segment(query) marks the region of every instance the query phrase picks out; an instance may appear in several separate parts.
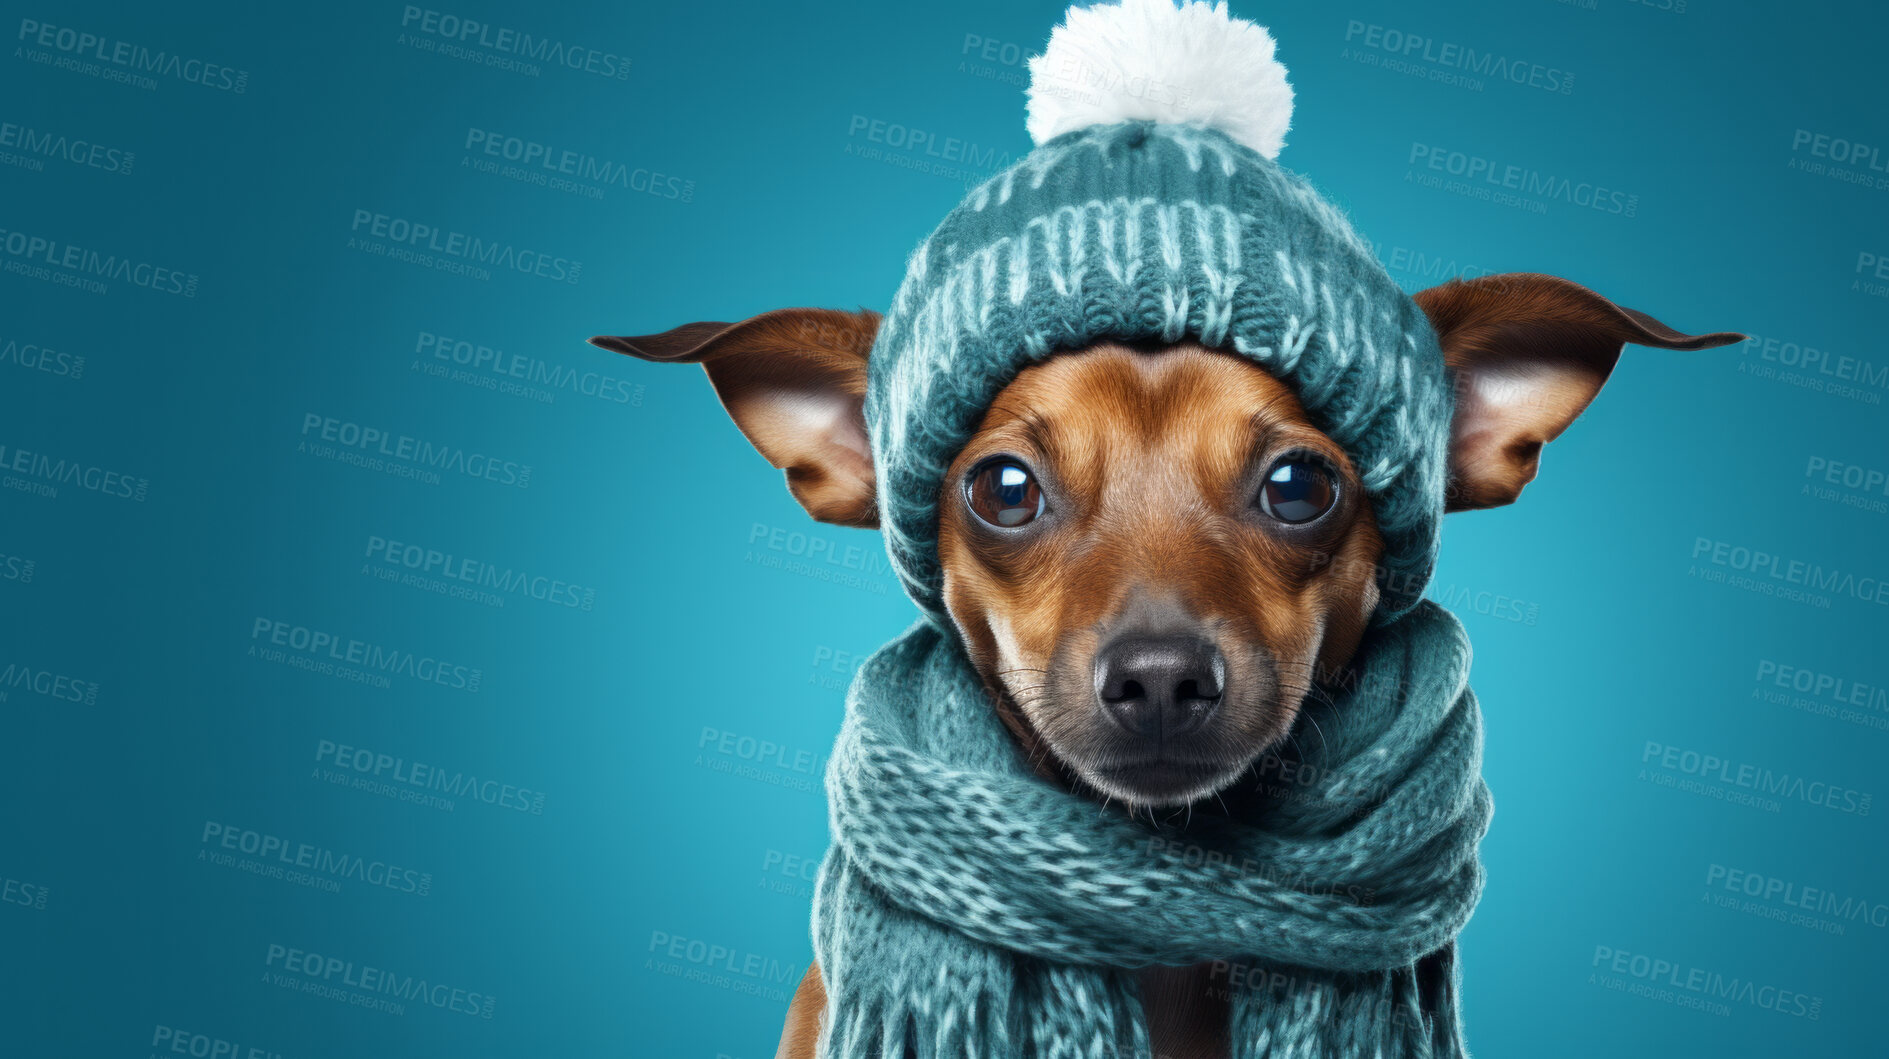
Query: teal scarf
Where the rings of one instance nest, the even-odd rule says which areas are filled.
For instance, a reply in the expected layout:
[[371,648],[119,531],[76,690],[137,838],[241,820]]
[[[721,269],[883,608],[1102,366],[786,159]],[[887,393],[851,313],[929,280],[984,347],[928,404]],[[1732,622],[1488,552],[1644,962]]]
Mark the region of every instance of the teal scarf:
[[1447,1057],[1466,1055],[1458,1017],[1453,940],[1470,916],[1484,877],[1475,852],[1492,810],[1480,773],[1481,719],[1467,681],[1470,647],[1460,625],[1446,610],[1427,602],[1368,635],[1346,686],[1307,706],[1298,730],[1307,755],[1290,786],[1255,820],[1195,817],[1179,834],[1055,787],[1031,773],[956,642],[923,620],[867,660],[849,691],[846,718],[826,777],[834,843],[821,868],[815,897],[814,942],[828,996],[819,1048],[821,1059],[1145,1059],[1151,1053],[1133,968],[1226,961],[1215,981],[1228,996],[1235,1059],[1338,1056]]

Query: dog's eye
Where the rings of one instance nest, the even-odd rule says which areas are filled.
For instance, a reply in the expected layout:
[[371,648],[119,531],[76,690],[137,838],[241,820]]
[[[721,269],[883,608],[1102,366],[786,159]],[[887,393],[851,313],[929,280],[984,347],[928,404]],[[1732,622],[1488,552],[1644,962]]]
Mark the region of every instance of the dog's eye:
[[1322,463],[1302,454],[1279,459],[1268,472],[1258,498],[1258,505],[1265,515],[1284,523],[1297,525],[1312,522],[1330,510],[1336,499],[1337,491],[1332,474]]
[[970,507],[981,520],[995,527],[1010,528],[1027,524],[1044,511],[1044,501],[1039,485],[1027,467],[1014,459],[1000,458],[986,463],[974,472],[968,484],[967,495]]

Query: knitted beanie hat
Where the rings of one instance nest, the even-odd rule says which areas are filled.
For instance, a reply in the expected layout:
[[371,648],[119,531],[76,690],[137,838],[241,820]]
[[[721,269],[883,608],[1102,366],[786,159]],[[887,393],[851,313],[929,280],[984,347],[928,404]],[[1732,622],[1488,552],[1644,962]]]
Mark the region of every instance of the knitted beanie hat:
[[1399,288],[1342,216],[1304,180],[1274,162],[1290,120],[1292,93],[1265,28],[1229,16],[1224,3],[1124,0],[1117,4],[1072,10],[1031,66],[1028,125],[1035,149],[974,190],[916,250],[871,352],[865,414],[875,454],[881,523],[893,565],[906,590],[932,620],[947,628],[937,544],[941,479],[999,392],[1027,366],[1099,341],[1193,342],[1252,359],[1294,391],[1314,424],[1344,448],[1360,474],[1385,543],[1376,622],[1391,622],[1416,604],[1431,573],[1443,507],[1451,396],[1437,339],[1420,307]]

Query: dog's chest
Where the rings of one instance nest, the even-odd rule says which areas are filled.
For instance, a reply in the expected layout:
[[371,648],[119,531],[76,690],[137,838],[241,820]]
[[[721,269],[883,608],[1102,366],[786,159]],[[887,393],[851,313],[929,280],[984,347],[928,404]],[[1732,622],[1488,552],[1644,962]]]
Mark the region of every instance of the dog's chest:
[[1137,975],[1153,1053],[1159,1059],[1228,1059],[1230,1052],[1228,1037],[1229,1012],[1224,984],[1217,985],[1209,963],[1183,967],[1158,967],[1142,969]]

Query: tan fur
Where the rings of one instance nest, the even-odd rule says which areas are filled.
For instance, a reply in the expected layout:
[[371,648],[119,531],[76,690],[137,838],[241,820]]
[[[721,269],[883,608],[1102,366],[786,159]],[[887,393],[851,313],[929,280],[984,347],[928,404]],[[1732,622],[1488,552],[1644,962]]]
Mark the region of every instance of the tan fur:
[[863,528],[877,528],[872,458],[863,415],[868,358],[880,320],[878,313],[784,308],[734,324],[701,322],[658,334],[632,337],[600,336],[590,340],[595,345],[648,360],[702,365],[731,419],[769,463],[784,470],[790,492],[817,520]]
[[813,1059],[816,1053],[820,1024],[826,1005],[826,993],[822,976],[817,961],[811,965],[797,988],[789,1009],[775,1059]]
[[1588,407],[1612,373],[1627,342],[1670,349],[1703,349],[1744,339],[1736,333],[1684,334],[1568,280],[1541,274],[1515,273],[1447,283],[1414,295],[1436,331],[1455,384],[1457,406],[1452,431],[1448,511],[1495,507],[1512,503],[1537,474],[1542,447],[1556,438]]
[[[1152,599],[1191,615],[1214,632],[1228,662],[1227,737],[1243,743],[1247,756],[1228,765],[1234,773],[1284,736],[1313,681],[1335,677],[1354,652],[1377,595],[1373,572],[1382,547],[1367,502],[1343,449],[1311,425],[1292,392],[1248,359],[1191,346],[1175,346],[1156,354],[1105,344],[1028,369],[1003,390],[947,474],[940,502],[940,547],[946,604],[976,667],[993,683],[1008,722],[1035,759],[1069,765],[1070,779],[1096,784],[1079,759],[1096,719],[1091,668],[1096,648],[1135,599]],[[1045,479],[1059,504],[1052,527],[1020,543],[980,530],[962,495],[962,480],[983,458],[999,454],[1021,457]],[[1257,473],[1294,449],[1320,453],[1343,478],[1341,505],[1313,535],[1285,540],[1252,513]]]

